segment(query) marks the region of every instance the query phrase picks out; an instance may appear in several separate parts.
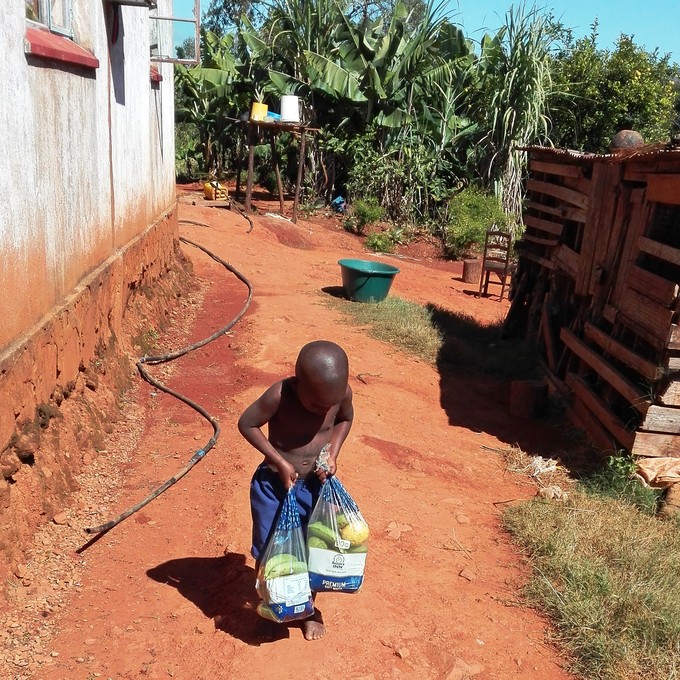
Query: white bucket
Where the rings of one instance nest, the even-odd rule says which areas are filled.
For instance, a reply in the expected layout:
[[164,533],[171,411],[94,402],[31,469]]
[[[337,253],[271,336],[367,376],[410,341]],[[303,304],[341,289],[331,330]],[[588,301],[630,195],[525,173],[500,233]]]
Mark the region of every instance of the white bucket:
[[300,122],[299,99],[297,96],[289,95],[283,95],[281,98],[281,122],[289,122],[298,123]]

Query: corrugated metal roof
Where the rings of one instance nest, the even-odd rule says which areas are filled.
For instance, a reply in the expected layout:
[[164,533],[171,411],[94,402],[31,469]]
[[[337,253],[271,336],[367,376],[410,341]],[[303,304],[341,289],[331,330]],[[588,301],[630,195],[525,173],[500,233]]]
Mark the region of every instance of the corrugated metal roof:
[[671,146],[666,143],[656,143],[634,148],[620,150],[616,153],[600,154],[581,152],[576,150],[564,149],[534,145],[520,148],[520,150],[530,153],[535,152],[576,160],[595,162],[616,163],[627,161],[633,158],[644,161],[656,161],[663,156],[680,161],[680,148]]

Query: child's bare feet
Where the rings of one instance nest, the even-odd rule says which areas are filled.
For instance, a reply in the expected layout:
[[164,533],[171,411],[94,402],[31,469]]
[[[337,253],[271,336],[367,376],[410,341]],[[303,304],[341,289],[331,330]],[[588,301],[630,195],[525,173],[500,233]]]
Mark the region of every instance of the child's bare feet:
[[315,608],[313,615],[307,619],[303,621],[302,626],[304,636],[306,640],[315,640],[320,639],[324,636],[326,631],[323,623],[323,619],[320,611]]

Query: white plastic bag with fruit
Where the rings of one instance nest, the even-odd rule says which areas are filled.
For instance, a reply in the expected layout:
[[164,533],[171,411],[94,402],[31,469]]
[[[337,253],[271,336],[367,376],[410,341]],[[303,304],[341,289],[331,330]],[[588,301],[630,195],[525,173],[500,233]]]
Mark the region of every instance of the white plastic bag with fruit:
[[362,585],[368,548],[367,544],[369,529],[355,502],[337,478],[334,476],[327,479],[323,484],[320,496],[310,517],[307,532],[307,543],[308,565],[310,585],[313,592],[331,591],[336,592],[357,592]]
[[290,489],[284,500],[275,529],[264,550],[257,575],[256,589],[261,599],[257,609],[258,614],[264,618],[280,623],[307,618],[315,612],[310,587],[305,551],[305,542],[296,501],[294,488]]

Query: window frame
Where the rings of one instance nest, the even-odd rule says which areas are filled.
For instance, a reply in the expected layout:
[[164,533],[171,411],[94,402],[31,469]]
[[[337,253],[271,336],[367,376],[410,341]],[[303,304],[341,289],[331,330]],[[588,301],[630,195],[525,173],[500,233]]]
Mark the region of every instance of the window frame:
[[60,25],[52,15],[52,5],[51,0],[37,0],[37,4],[39,12],[39,20],[26,19],[28,23],[37,27],[45,27],[52,33],[72,39],[74,38],[73,27],[73,0],[61,0],[64,8],[64,15],[63,19],[66,25]]

